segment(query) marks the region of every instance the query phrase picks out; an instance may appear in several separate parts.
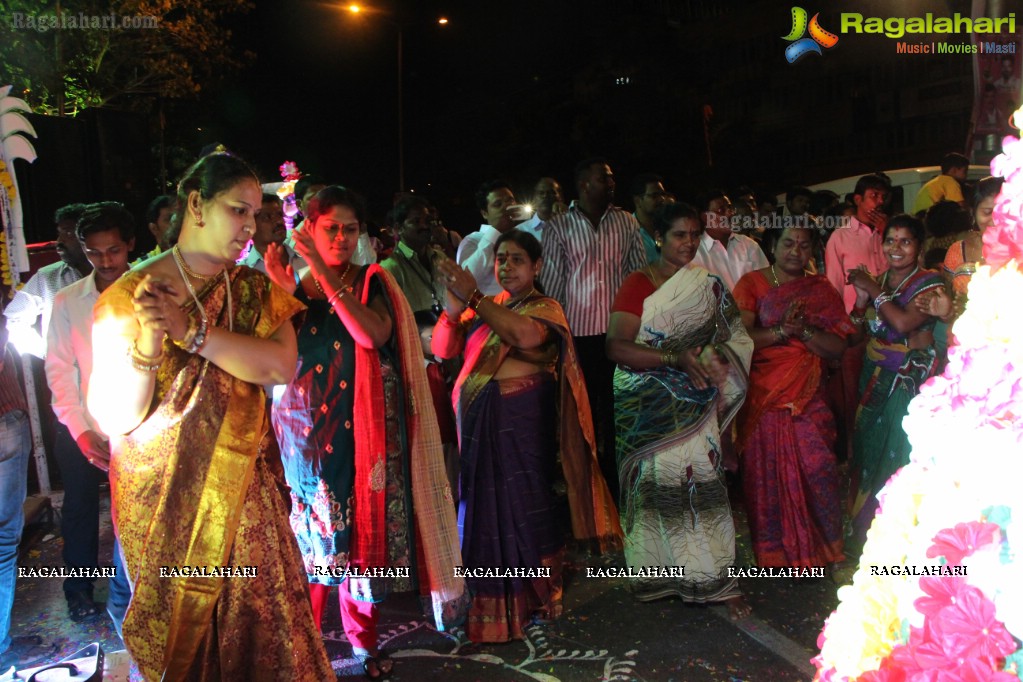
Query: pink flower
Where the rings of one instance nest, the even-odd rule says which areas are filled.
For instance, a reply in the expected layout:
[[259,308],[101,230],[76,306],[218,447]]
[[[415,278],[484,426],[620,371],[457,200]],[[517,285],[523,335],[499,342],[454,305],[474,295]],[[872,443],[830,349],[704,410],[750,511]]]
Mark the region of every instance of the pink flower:
[[287,181],[291,181],[298,180],[302,175],[296,163],[292,161],[287,161],[279,167],[281,176]]
[[833,667],[825,669],[820,668],[823,664],[823,655],[819,655],[811,660],[818,669],[817,674],[814,679],[814,682],[834,682],[837,670]]
[[999,219],[996,211],[996,224],[986,230],[983,235],[984,255],[987,264],[991,265],[993,269],[999,268],[1014,258],[1017,262],[1023,262],[1023,226],[1016,217]]
[[955,604],[957,600],[957,595],[966,583],[962,577],[946,577],[928,576],[920,579],[919,585],[927,596],[917,598],[914,602],[915,609],[929,618],[934,618],[941,609]]
[[935,544],[928,548],[927,556],[932,558],[940,556],[944,556],[947,562],[952,565],[959,565],[964,557],[971,555],[975,550],[1000,538],[1000,530],[997,524],[972,521],[968,523],[959,523],[952,529],[947,528],[942,530],[932,539]]
[[927,618],[923,628],[911,628],[910,639],[910,650],[915,668],[922,670],[936,670],[955,669],[957,662],[948,650],[934,618]]
[[880,670],[887,670],[889,669],[901,671],[904,678],[909,678],[920,671],[920,667],[917,664],[914,656],[912,647],[908,644],[895,646],[888,656],[881,663]]
[[968,659],[959,668],[959,674],[956,679],[962,682],[1019,682],[1019,678],[1009,673],[994,668],[990,663],[977,659]]
[[[993,661],[1008,655],[1016,649],[1015,641],[1001,622],[995,618],[995,605],[977,588],[966,584],[958,593],[955,604],[941,610],[936,618],[925,621],[925,630],[928,635],[940,635],[939,643],[947,656],[955,659],[984,658]],[[933,619],[934,627],[929,627]]]

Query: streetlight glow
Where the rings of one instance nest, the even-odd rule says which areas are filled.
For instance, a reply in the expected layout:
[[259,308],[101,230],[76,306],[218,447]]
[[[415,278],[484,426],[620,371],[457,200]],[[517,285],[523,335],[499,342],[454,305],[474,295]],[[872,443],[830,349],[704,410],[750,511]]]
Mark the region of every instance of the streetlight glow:
[[[405,160],[403,112],[404,89],[403,84],[403,33],[406,26],[411,24],[398,18],[394,17],[394,12],[389,12],[371,4],[364,8],[358,3],[352,2],[347,5],[338,5],[352,14],[359,14],[365,11],[368,19],[378,17],[386,21],[397,30],[397,127],[398,149],[399,191],[405,192]],[[439,16],[435,18],[438,25],[445,26],[449,24],[449,19],[445,16]],[[408,191],[415,192],[414,188]]]

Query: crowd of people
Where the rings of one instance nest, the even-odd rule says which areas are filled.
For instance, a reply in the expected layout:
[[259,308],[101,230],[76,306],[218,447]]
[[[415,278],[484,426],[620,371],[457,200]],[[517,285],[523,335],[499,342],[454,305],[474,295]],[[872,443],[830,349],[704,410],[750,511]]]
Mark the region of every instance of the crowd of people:
[[[557,619],[563,611],[563,565],[569,544],[600,554],[623,550],[626,566],[637,569],[684,567],[684,572],[651,571],[628,583],[636,599],[726,604],[735,620],[751,613],[735,577],[736,536],[726,471],[738,476],[757,565],[833,569],[857,552],[877,505],[876,494],[910,454],[900,421],[921,384],[939,368],[992,212],[998,179],[980,181],[972,205],[951,193],[917,217],[886,210],[891,188],[883,174],[863,176],[847,200],[795,187],[782,210],[745,188],[709,193],[694,205],[675,201],[658,174],[642,173],[630,185],[633,213],[614,205],[616,179],[607,159],[586,159],[574,171],[576,199],[568,203],[555,179],[539,178],[528,211],[507,181],[487,181],[476,194],[482,227],[464,236],[443,226],[435,206],[420,196],[398,196],[384,231],[369,231],[365,202],[353,189],[304,177],[295,188],[302,220],[289,234],[278,195],[265,193],[251,167],[231,153],[217,152],[200,158],[180,179],[176,196],[156,198],[145,217],[158,247],[131,265],[135,225],[116,202],[69,206],[57,212],[59,262],[40,269],[7,305],[4,320],[19,350],[44,357],[58,426],[55,454],[65,489],[62,526],[67,567],[105,566],[98,554],[99,486],[109,479],[116,539],[108,611],[143,679],[332,679],[320,629],[330,587],[337,587],[343,628],[368,679],[388,678],[395,663],[378,646],[379,603],[391,592],[418,592],[428,619],[440,630],[462,625],[474,643],[522,639],[529,622]],[[23,398],[7,352],[0,377],[3,434],[0,545],[0,653],[17,664],[8,630],[21,511],[30,443]],[[100,618],[91,579],[75,577],[63,584],[71,619]],[[214,575],[183,571],[168,579],[160,567],[207,567]],[[757,218],[770,214],[791,217],[779,230]],[[253,576],[233,578],[231,567],[258,567]],[[838,230],[820,228],[826,216],[845,219]]]

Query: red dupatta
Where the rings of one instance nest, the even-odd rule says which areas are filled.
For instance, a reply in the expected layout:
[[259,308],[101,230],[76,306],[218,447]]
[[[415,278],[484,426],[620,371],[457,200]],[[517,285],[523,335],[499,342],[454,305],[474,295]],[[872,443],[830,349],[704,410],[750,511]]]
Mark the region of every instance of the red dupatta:
[[[418,328],[408,303],[393,277],[377,264],[366,267],[361,295],[362,304],[368,304],[371,278],[378,277],[393,319],[392,338],[399,376],[403,387],[406,446],[405,456],[410,474],[414,513],[411,521],[420,540],[420,581],[431,593],[433,616],[439,629],[444,629],[445,615],[452,605],[460,604],[465,593],[464,578],[455,575],[454,569],[461,561],[454,507],[445,471],[441,441],[425,368]],[[386,429],[384,416],[385,404],[379,351],[355,345],[355,403],[353,409],[353,425],[355,442],[354,523],[350,551],[350,565],[363,569],[387,566],[386,483]]]
[[[355,447],[354,508],[354,531],[351,535],[350,562],[360,570],[387,566],[386,534],[386,425],[383,417],[385,410],[382,373],[379,355],[376,349],[367,349],[355,343],[355,388],[353,418],[353,431]],[[360,300],[363,305],[368,305],[370,290],[370,277],[383,271],[375,264],[366,269]],[[394,320],[395,329],[400,321]]]

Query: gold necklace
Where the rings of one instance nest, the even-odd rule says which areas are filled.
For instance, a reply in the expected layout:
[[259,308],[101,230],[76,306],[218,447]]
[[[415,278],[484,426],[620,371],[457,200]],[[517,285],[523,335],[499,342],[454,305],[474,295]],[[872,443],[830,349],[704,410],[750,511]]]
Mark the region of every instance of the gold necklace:
[[172,248],[172,254],[182,273],[201,281],[207,281],[219,275],[219,272],[213,275],[205,275],[196,272],[189,267],[182,254],[177,244]]
[[[178,256],[175,245],[174,251],[175,255],[174,259],[187,290],[191,296],[203,321],[208,324],[208,317],[203,304],[199,299],[195,290],[191,282],[186,274],[187,268],[182,259]],[[229,331],[233,331],[233,306],[231,288],[231,284],[226,266],[219,274],[223,274],[226,287],[226,298],[228,325]],[[217,275],[205,277],[193,275],[202,280],[209,280]]]
[[[774,287],[781,286],[775,269],[775,264],[770,265],[771,281]],[[804,277],[808,274],[805,269],[800,277]],[[793,276],[793,280],[797,277]]]
[[[351,292],[352,286],[345,286],[345,280],[352,265],[352,261],[350,259],[345,270],[340,276],[341,289]],[[315,286],[322,296],[326,297],[325,292],[315,275],[313,275],[312,279]]]
[[527,299],[534,293],[538,293],[534,286],[530,290],[513,302],[508,300],[507,305],[510,310],[515,310],[519,308],[524,302]]
[[668,279],[676,273],[674,273],[667,277],[663,276],[659,269],[656,269],[654,264],[649,264],[647,269],[651,276],[651,280],[655,287],[655,289],[659,289]]

